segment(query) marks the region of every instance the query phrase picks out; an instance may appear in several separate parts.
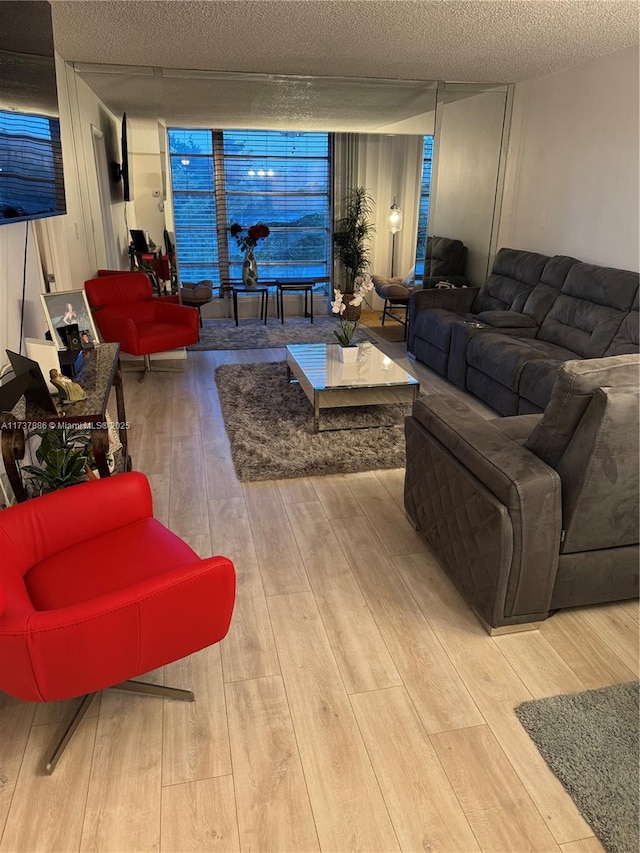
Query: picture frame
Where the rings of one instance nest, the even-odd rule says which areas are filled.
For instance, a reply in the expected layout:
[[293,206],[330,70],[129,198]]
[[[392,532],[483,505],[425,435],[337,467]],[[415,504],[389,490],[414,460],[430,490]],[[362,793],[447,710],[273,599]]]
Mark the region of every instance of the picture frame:
[[95,324],[84,290],[69,290],[40,294],[46,319],[51,338],[59,350],[67,350],[67,342],[64,338],[66,327],[76,325],[81,339],[83,349],[91,349],[95,344],[100,343],[100,339]]

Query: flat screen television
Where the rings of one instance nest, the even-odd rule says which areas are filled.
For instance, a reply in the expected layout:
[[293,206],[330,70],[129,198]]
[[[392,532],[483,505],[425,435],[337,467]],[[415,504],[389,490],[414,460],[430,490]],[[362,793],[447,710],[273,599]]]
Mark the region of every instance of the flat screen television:
[[23,2],[0,2],[0,141],[0,224],[59,215],[66,212],[51,16],[51,8],[48,2]]
[[112,177],[115,182],[123,181],[123,193],[124,201],[128,202],[132,200],[132,190],[129,166],[128,143],[128,124],[126,112],[122,115],[121,130],[121,164],[115,162],[111,163]]

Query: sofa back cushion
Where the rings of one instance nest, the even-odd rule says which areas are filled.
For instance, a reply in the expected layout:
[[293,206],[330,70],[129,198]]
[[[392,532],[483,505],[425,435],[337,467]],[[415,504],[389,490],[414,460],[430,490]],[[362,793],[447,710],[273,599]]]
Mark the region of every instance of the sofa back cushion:
[[427,238],[425,273],[425,277],[441,275],[464,275],[466,262],[467,248],[460,240],[443,237],[432,236]]
[[549,402],[540,421],[532,431],[525,444],[527,448],[556,470],[564,453],[595,392],[602,387],[638,386],[640,375],[640,355],[621,355],[604,358],[567,361],[560,365]]
[[570,268],[579,261],[569,256],[553,256],[546,264],[541,274],[540,281],[533,289],[527,298],[522,312],[536,320],[537,325],[541,325],[559,294],[565,282]]
[[584,358],[596,358],[604,355],[620,327],[625,316],[630,310],[638,293],[639,273],[587,264],[579,262],[571,266],[561,291],[546,316],[537,335],[538,339],[564,347],[571,350]]
[[561,553],[570,553],[638,544],[639,490],[639,405],[640,391],[636,385],[614,387],[602,387],[595,391],[560,461],[557,469],[562,481],[564,539],[561,545]]
[[543,271],[550,258],[546,255],[507,248],[503,248],[497,253],[490,276],[481,288],[473,307],[474,313],[493,310],[511,310],[522,312],[528,297],[539,282]]
[[639,331],[639,296],[637,293],[631,310],[624,318],[605,353],[605,356],[620,355],[630,353],[636,353],[640,350]]

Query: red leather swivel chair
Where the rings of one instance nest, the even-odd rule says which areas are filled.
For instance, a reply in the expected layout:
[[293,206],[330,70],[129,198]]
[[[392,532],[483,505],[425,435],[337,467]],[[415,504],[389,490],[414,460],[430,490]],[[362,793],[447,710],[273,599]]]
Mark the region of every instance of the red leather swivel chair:
[[193,692],[128,680],[224,639],[229,627],[235,598],[235,573],[233,563],[221,555],[201,560],[192,549],[153,517],[149,483],[142,473],[133,472],[81,484],[0,511],[0,689],[21,700],[47,702],[83,696],[83,701],[45,767],[51,772],[97,690],[113,687],[192,701]]
[[196,309],[167,303],[163,300],[154,299],[150,282],[145,273],[124,272],[120,275],[104,276],[86,281],[84,286],[100,333],[106,342],[119,342],[123,351],[133,355],[144,356],[145,364],[143,376],[151,369],[150,354],[187,346],[199,341],[199,317]]

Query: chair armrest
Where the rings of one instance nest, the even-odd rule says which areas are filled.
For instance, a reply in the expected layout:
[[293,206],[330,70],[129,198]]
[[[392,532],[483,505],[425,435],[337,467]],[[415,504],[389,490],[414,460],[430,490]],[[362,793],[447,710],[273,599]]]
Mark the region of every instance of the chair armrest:
[[54,492],[8,508],[0,513],[0,527],[24,555],[24,566],[29,567],[68,548],[72,545],[84,542],[104,533],[153,515],[151,491],[146,477],[138,472],[130,472],[96,481],[82,483],[61,491]]
[[96,322],[101,335],[105,342],[116,342],[120,343],[122,351],[135,355],[139,354],[139,337],[138,330],[135,323],[132,319],[124,317],[108,316],[103,316],[99,310],[95,315]]
[[154,303],[155,311],[155,318],[164,322],[173,323],[179,325],[183,325],[193,329],[197,332],[199,331],[199,317],[197,309],[183,305],[170,304],[159,301]]
[[[491,606],[485,601],[483,618],[493,626],[540,618],[548,611],[557,568],[562,520],[561,482],[557,472],[510,438],[454,396],[435,395],[421,398],[413,405],[413,413],[406,423],[407,445],[407,471],[405,485],[405,507],[420,530],[440,530],[451,524],[458,567],[467,559],[468,573],[474,575],[471,587],[487,586],[487,576],[494,572]],[[479,505],[491,506],[491,521],[482,522]],[[442,548],[448,553],[440,531],[436,537],[435,550]],[[492,551],[502,542],[501,556]]]

